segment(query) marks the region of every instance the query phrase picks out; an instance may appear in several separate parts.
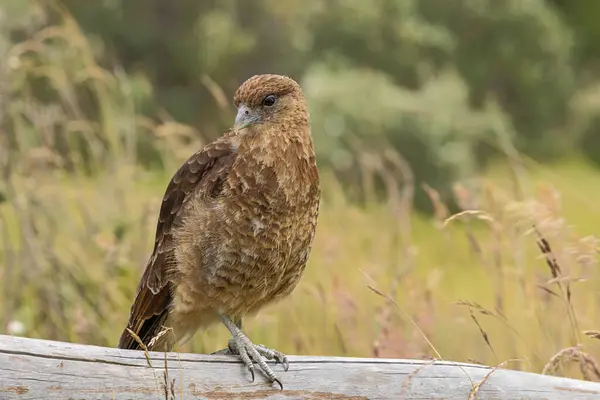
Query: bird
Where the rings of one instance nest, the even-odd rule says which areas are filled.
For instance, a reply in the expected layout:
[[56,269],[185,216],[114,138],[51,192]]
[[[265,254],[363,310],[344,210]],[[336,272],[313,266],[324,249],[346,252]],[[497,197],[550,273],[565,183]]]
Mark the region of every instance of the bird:
[[259,310],[290,295],[297,285],[306,267],[314,240],[319,212],[321,189],[307,102],[300,85],[288,76],[272,74],[252,75],[238,87],[232,99],[237,111],[233,126],[216,139],[190,156],[173,175],[165,190],[157,221],[154,246],[138,285],[127,324],[120,337],[117,347],[125,349],[168,351],[187,342],[198,331],[220,322],[232,333],[227,346],[227,354],[237,355],[247,367],[253,382],[255,363],[272,383],[276,382],[283,389],[281,380],[263,359],[276,360],[287,372],[289,365],[286,355],[276,350],[254,344],[242,330],[242,318],[255,315]]

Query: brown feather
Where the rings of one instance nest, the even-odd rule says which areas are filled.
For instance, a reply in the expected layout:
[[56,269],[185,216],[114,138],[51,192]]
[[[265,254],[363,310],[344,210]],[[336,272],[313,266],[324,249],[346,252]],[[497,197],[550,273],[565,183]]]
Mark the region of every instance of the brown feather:
[[[165,327],[173,328],[174,338],[154,341],[154,348],[170,349],[175,342],[184,343],[198,329],[216,322],[220,314],[235,319],[256,313],[260,308],[289,294],[296,286],[305,268],[313,242],[319,209],[320,191],[319,177],[310,129],[308,109],[299,85],[290,78],[274,75],[259,75],[249,79],[235,92],[234,101],[236,105],[244,104],[259,113],[260,121],[241,130],[232,130],[191,157],[177,172],[167,187],[158,221],[154,251],[143,274],[131,312],[128,327],[138,334],[146,346]],[[137,344],[125,330],[118,347],[138,348]],[[279,97],[274,107],[262,107],[262,100],[271,93]]]
[[[173,240],[173,230],[181,221],[183,215],[182,210],[186,202],[190,199],[190,195],[200,187],[208,188],[208,193],[215,192],[215,183],[223,182],[230,169],[235,156],[235,144],[226,136],[220,140],[209,145],[193,155],[180,167],[167,186],[160,210],[156,231],[154,250],[145,270],[138,287],[138,291],[131,309],[128,327],[139,336],[142,341],[146,344],[159,333],[168,315],[169,309],[172,303],[172,284],[168,277],[177,271],[173,266],[173,251],[175,247]],[[129,349],[140,349],[139,345],[125,328],[121,336],[118,347]]]

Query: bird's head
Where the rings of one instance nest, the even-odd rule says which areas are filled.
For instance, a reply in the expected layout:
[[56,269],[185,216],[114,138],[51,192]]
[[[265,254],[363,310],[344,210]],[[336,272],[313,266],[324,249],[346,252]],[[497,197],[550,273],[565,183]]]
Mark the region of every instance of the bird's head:
[[240,129],[256,124],[276,124],[287,121],[297,124],[308,123],[308,115],[306,103],[299,84],[291,78],[279,75],[266,74],[253,76],[244,82],[237,90],[234,96],[234,103],[238,110],[235,122],[235,128]]

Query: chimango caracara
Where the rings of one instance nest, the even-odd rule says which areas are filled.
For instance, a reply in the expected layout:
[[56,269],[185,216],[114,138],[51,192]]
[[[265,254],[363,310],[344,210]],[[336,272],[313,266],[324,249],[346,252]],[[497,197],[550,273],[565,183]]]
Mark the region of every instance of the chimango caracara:
[[240,356],[254,378],[254,363],[258,364],[272,382],[282,384],[261,356],[281,362],[287,371],[287,358],[279,352],[252,343],[241,329],[242,318],[255,313],[261,308],[290,294],[297,284],[306,266],[315,232],[319,207],[320,187],[307,107],[301,88],[293,79],[277,75],[258,75],[250,78],[239,87],[234,96],[234,103],[238,110],[234,128],[190,157],[175,174],[168,185],[160,209],[154,248],[140,282],[127,326],[119,341],[119,348],[140,349],[138,342],[127,329],[133,331],[150,350],[171,350],[175,343],[180,345],[190,339],[196,331],[220,320],[232,334],[228,349]]

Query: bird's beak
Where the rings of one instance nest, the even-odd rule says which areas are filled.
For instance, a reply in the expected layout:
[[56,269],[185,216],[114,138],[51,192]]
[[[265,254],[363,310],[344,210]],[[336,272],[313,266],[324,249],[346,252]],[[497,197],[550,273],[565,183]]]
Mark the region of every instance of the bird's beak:
[[245,105],[241,104],[238,109],[238,111],[235,120],[235,127],[238,129],[242,129],[256,122],[260,118],[256,112]]

